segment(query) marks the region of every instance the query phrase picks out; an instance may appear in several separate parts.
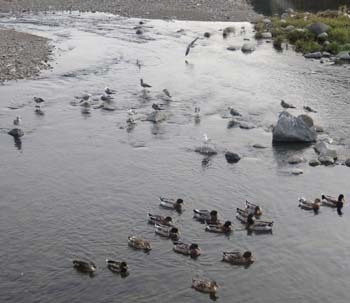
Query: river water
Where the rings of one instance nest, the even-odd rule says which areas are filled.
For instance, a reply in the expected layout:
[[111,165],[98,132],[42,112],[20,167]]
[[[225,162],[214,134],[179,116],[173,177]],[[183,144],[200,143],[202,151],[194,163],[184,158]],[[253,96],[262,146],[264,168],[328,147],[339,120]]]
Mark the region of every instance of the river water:
[[[344,160],[349,146],[349,68],[307,60],[289,50],[277,54],[268,43],[260,43],[252,54],[226,51],[227,46],[243,44],[244,39],[253,37],[252,28],[248,23],[233,23],[238,33],[223,41],[221,30],[227,23],[145,21],[143,36],[136,36],[134,27],[139,20],[101,14],[63,14],[2,18],[2,25],[51,38],[55,47],[53,69],[42,74],[39,79],[10,82],[0,87],[0,209],[0,239],[1,245],[0,302],[199,302],[210,302],[210,298],[191,289],[191,277],[197,276],[215,279],[220,286],[217,300],[224,302],[293,302],[349,302],[349,210],[346,206],[342,218],[332,209],[322,208],[318,216],[297,208],[297,197],[315,198],[324,193],[349,196],[348,183],[350,170],[344,166],[310,168],[306,162],[298,165],[305,173],[299,176],[291,176],[292,166],[286,163],[287,156],[298,153],[308,159],[316,157],[312,147],[300,149],[272,148],[270,125],[276,122],[282,98],[301,108],[305,103],[319,111],[311,116],[323,127]],[[146,218],[148,212],[173,216],[184,241],[199,243],[203,253],[196,261],[174,253],[170,242],[157,236]],[[243,206],[246,199],[263,205],[266,216],[274,221],[273,234],[247,235],[235,218],[235,208]],[[236,231],[229,237],[205,232],[204,226],[192,219],[192,208],[217,209],[220,217],[234,222]],[[99,97],[106,85],[116,90],[114,112],[92,109],[90,115],[83,114],[74,97],[87,93]],[[236,267],[220,261],[223,251],[248,249],[253,252],[256,262],[248,268]],[[150,104],[164,102],[162,92],[165,87],[170,91],[173,100],[165,102],[166,121],[156,124],[142,120],[143,116],[153,111]],[[228,106],[233,106],[243,114],[243,119],[254,124],[254,129],[227,128],[228,120],[221,117]],[[185,210],[181,215],[158,208],[158,196],[181,197],[185,202]],[[131,274],[124,279],[105,268],[105,258],[128,261]],[[78,273],[72,267],[73,258],[91,259],[97,264],[97,273],[92,277]],[[148,254],[128,248],[127,241],[128,235],[139,235],[151,241],[154,249]],[[192,150],[202,144],[203,133],[208,135],[219,154],[206,161]],[[25,133],[20,147],[6,133],[16,115],[22,116],[22,127]],[[200,39],[185,60],[184,52],[188,43],[206,31],[213,33],[211,39]],[[34,115],[33,96],[45,98],[44,116]],[[243,159],[233,166],[225,162],[225,150],[238,152]],[[127,111],[134,107],[138,120],[133,130],[126,127]],[[148,93],[143,91],[139,84],[140,77],[153,86]],[[195,124],[193,112],[195,106],[201,107],[201,122]],[[268,147],[260,150],[251,147],[257,142]],[[238,34],[242,25],[246,28],[246,34]],[[8,106],[19,106],[18,110],[10,110]],[[136,64],[136,60],[142,63],[141,70]]]
[[266,15],[270,15],[279,14],[283,13],[286,9],[291,8],[298,11],[305,11],[314,12],[323,11],[328,9],[337,10],[340,6],[345,5],[350,6],[350,0],[306,0],[308,1],[302,0],[250,0],[251,3],[256,11],[262,14]]

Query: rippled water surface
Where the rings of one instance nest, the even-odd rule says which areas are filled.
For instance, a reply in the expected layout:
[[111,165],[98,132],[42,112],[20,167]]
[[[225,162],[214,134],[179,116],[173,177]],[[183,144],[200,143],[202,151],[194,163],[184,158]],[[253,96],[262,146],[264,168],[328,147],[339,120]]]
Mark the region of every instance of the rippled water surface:
[[[0,302],[187,302],[210,301],[209,297],[196,292],[190,288],[192,276],[208,277],[217,281],[220,286],[218,300],[224,302],[349,302],[349,248],[349,209],[345,206],[343,218],[331,209],[322,208],[318,216],[297,208],[297,197],[315,198],[323,192],[336,195],[342,192],[348,198],[349,169],[344,166],[310,168],[306,162],[298,165],[305,173],[300,176],[291,176],[292,167],[285,162],[290,154],[301,154],[308,160],[315,157],[312,147],[294,150],[272,147],[270,127],[277,120],[281,98],[301,108],[305,103],[319,112],[312,115],[316,123],[324,127],[327,136],[333,138],[341,159],[345,159],[349,145],[349,68],[307,60],[291,51],[276,53],[268,43],[260,43],[254,53],[245,56],[241,51],[229,52],[227,46],[238,46],[253,35],[251,25],[245,23],[227,24],[221,23],[145,21],[143,36],[134,35],[138,20],[99,14],[56,14],[2,19],[1,24],[50,38],[55,46],[53,68],[38,79],[6,83],[0,87],[0,239],[1,245]],[[199,243],[203,255],[195,260],[174,253],[170,242],[157,236],[145,218],[148,212],[173,216],[185,241]],[[274,220],[273,234],[247,235],[234,217],[236,207],[243,207],[246,198],[263,206],[267,218]],[[204,226],[192,220],[192,208],[217,209],[221,217],[233,221],[237,230],[229,237],[204,232]],[[118,90],[114,98],[115,112],[92,109],[90,115],[82,114],[75,97],[88,92],[95,97],[101,95],[105,86]],[[248,268],[235,267],[221,262],[222,250],[252,250],[257,261]],[[255,129],[226,128],[229,120],[222,117],[228,106],[233,106],[243,114],[243,119],[255,125]],[[181,215],[158,208],[158,196],[181,197],[185,202],[185,211]],[[80,274],[72,268],[72,258],[92,259],[98,267],[95,277]],[[105,269],[105,258],[128,261],[131,274],[125,279]],[[21,115],[25,132],[21,146],[15,146],[12,138],[6,134],[16,115]],[[141,236],[151,241],[154,249],[148,254],[127,247],[127,236],[133,234]],[[164,103],[167,120],[157,124],[144,121],[144,116],[152,112],[151,103]],[[201,145],[204,132],[211,139],[210,144],[218,150],[218,155],[204,161],[202,156],[192,150]],[[184,55],[187,44],[206,31],[213,33],[211,39],[200,39],[186,59]],[[243,159],[235,165],[227,164],[223,153],[227,150],[238,152]],[[45,98],[44,116],[35,116],[33,96]],[[127,128],[126,121],[128,108],[135,108],[137,120],[134,129]],[[236,34],[223,41],[220,29],[230,25],[238,29]],[[143,91],[139,84],[140,77],[153,86],[148,93]],[[195,105],[201,108],[201,123],[195,123],[193,115]],[[165,87],[171,92],[172,100],[165,100],[162,91]],[[252,149],[254,143],[266,144],[266,149]],[[246,34],[239,34],[242,25],[246,28]],[[20,106],[16,111],[8,106]],[[137,60],[142,63],[141,69],[136,64]]]

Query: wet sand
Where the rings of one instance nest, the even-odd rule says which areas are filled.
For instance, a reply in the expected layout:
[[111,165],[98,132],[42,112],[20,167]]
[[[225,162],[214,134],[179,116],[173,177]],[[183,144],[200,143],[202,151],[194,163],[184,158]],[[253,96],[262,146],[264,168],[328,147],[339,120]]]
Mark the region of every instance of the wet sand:
[[[142,1],[136,0],[105,0],[101,1],[83,0],[39,0],[41,1],[31,0],[16,1],[8,0],[0,0],[0,12],[16,14],[60,10],[98,11],[111,13],[129,17],[135,17],[157,19],[175,19],[190,20],[213,21],[248,21],[258,17],[246,0],[161,0],[146,0]],[[46,39],[23,33],[18,33],[12,30],[0,30],[0,82],[18,79],[29,78],[38,75],[41,69],[50,67],[45,63],[49,58],[50,51],[48,42]]]

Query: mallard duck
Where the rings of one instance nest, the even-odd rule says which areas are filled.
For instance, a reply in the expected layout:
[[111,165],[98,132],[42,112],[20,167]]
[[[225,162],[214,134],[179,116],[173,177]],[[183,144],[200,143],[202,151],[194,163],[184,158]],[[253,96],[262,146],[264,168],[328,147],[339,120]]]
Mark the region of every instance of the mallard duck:
[[304,198],[302,197],[300,198],[299,199],[299,207],[305,210],[311,210],[318,211],[320,207],[321,202],[320,199],[316,198],[314,202],[308,201]]
[[201,253],[201,251],[198,245],[199,244],[192,243],[191,245],[180,242],[174,242],[174,246],[173,249],[175,252],[183,254],[187,256],[189,255],[193,258],[198,257]]
[[95,272],[97,267],[96,266],[93,262],[89,261],[75,260],[73,260],[73,264],[74,268],[75,268],[79,271],[84,273],[88,273],[91,274]]
[[130,246],[136,249],[143,249],[145,251],[150,251],[152,249],[150,243],[144,239],[138,238],[135,236],[129,236],[128,238],[128,242],[129,246]]
[[162,208],[173,209],[177,211],[181,211],[182,210],[183,200],[181,199],[173,200],[175,199],[169,199],[161,197],[160,198],[160,206],[164,207]]
[[196,289],[196,290],[204,293],[215,294],[218,288],[219,287],[215,281],[207,280],[203,279],[193,278],[192,281],[192,288]]
[[109,269],[113,272],[120,273],[126,273],[128,271],[128,267],[126,262],[122,261],[122,262],[113,261],[113,260],[106,259],[106,263],[108,268]]
[[262,214],[262,209],[261,207],[246,200],[246,211],[247,209],[248,213],[251,213],[255,215],[253,216],[260,217]]
[[148,221],[149,223],[155,225],[153,224],[158,224],[168,226],[173,226],[172,222],[172,218],[169,216],[165,217],[160,215],[154,215],[149,213],[148,216]]
[[247,210],[245,208],[245,210],[238,208],[237,207],[236,218],[244,224],[248,223],[247,222],[247,218],[249,214]]
[[199,221],[201,222],[205,222],[208,224],[218,224],[221,222],[218,220],[217,211],[215,210],[213,210],[209,212],[208,210],[201,210],[195,209],[193,210],[194,214],[194,218]]
[[223,224],[210,224],[206,226],[205,230],[210,232],[221,233],[228,233],[232,232],[232,228],[231,227],[232,223],[229,221],[227,221]]
[[321,196],[322,200],[322,204],[326,206],[332,207],[336,207],[337,205],[338,200],[334,197],[327,195],[322,194]]
[[179,239],[179,232],[177,228],[158,224],[156,222],[155,227],[155,233],[164,237],[167,237],[174,241],[178,241]]
[[234,265],[248,265],[254,262],[254,260],[250,251],[247,251],[242,254],[241,252],[235,251],[233,252],[223,252],[223,261],[230,263]]
[[251,231],[258,232],[272,232],[273,222],[274,221],[267,221],[255,220],[255,218],[253,214],[249,214],[247,218],[247,220],[246,227],[248,231],[253,232]]

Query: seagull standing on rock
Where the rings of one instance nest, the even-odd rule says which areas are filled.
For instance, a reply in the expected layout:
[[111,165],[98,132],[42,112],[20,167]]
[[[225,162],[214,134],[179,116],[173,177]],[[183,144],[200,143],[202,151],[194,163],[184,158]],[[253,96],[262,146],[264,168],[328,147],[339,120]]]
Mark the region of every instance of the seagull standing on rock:
[[140,80],[140,85],[144,88],[151,88],[152,86],[144,82],[142,78]]

